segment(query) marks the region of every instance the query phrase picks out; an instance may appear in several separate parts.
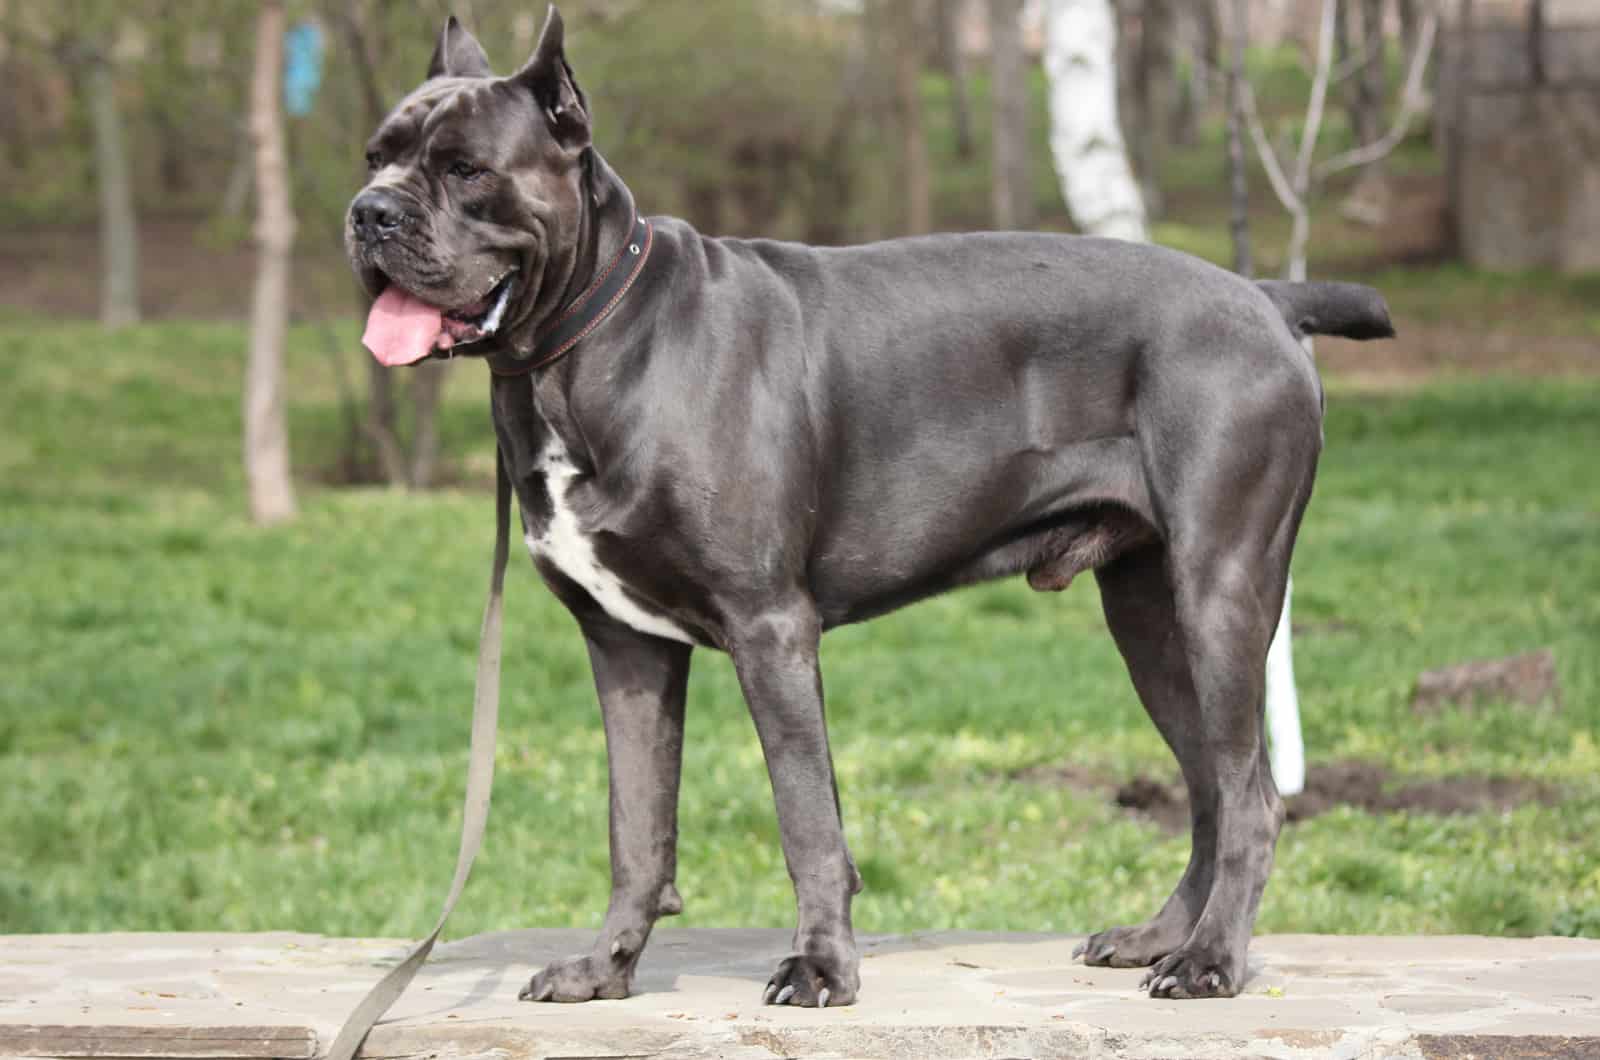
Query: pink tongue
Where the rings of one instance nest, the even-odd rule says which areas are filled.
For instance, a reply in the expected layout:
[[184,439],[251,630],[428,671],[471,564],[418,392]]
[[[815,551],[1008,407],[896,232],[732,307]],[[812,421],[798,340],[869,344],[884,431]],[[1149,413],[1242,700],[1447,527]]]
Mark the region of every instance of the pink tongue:
[[413,363],[428,355],[433,348],[442,328],[441,310],[420,300],[392,284],[375,300],[370,311],[362,342],[379,362],[389,367]]

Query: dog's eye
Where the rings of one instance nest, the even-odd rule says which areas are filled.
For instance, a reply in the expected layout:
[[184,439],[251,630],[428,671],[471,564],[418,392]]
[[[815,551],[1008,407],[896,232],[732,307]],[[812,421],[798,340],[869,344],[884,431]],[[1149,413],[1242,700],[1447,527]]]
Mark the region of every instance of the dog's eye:
[[382,164],[382,158],[379,152],[375,151],[370,151],[366,153],[365,159],[369,172],[374,172],[380,168]]
[[467,162],[458,159],[447,169],[450,175],[463,180],[472,180],[484,172],[482,168],[474,166]]

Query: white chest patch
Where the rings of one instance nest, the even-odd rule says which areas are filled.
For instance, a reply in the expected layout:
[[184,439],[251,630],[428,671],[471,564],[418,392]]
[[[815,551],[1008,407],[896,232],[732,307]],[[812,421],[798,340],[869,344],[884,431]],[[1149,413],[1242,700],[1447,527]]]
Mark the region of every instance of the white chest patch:
[[538,465],[544,474],[552,512],[548,524],[540,534],[529,533],[524,540],[534,557],[545,559],[586,590],[611,617],[641,632],[690,644],[694,643],[693,638],[669,619],[642,609],[628,595],[618,577],[598,561],[592,543],[582,530],[566,496],[577,471],[561,441],[551,433]]

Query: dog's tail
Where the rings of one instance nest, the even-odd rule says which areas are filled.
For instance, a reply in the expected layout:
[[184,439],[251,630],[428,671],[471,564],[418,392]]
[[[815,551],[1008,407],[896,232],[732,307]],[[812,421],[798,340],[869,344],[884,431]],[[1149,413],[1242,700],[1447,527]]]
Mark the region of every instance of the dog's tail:
[[1332,335],[1358,340],[1389,338],[1396,334],[1384,297],[1374,288],[1358,284],[1335,282],[1294,282],[1263,280],[1257,284],[1276,305],[1296,337],[1311,335]]

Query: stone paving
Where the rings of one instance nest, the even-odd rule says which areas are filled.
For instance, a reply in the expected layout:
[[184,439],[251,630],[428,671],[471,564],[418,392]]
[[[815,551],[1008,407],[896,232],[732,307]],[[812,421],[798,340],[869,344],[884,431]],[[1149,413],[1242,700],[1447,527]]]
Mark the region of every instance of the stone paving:
[[[1154,1001],[1136,992],[1139,970],[1093,969],[1073,963],[1071,937],[951,932],[863,938],[862,1001],[854,1007],[819,1011],[761,1006],[764,980],[789,943],[783,930],[658,930],[643,960],[634,998],[577,1005],[534,1005],[514,1000],[531,969],[549,958],[588,948],[589,932],[548,930],[493,933],[442,945],[415,984],[368,1040],[362,1055],[373,1057],[603,1058],[771,1060],[776,1057],[863,1058],[1176,1057],[1600,1057],[1600,941],[1548,938],[1266,936],[1252,944],[1250,977],[1240,998],[1218,1001]],[[311,1059],[325,1051],[345,1014],[404,948],[403,942],[278,933],[249,935],[131,934],[0,937],[0,1055]]]

